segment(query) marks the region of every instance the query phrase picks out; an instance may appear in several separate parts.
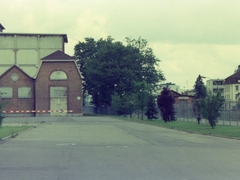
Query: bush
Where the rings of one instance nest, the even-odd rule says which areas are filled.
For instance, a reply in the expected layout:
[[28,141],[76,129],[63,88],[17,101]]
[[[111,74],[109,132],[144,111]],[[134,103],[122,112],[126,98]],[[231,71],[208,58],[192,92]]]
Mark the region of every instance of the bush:
[[163,88],[160,95],[158,96],[157,103],[159,108],[161,112],[161,116],[165,123],[166,122],[171,122],[176,120],[175,113],[175,109],[174,105],[175,101],[174,96],[172,94],[171,90],[170,90],[167,88]]
[[202,117],[208,120],[211,127],[214,128],[216,126],[217,118],[221,116],[221,113],[220,113],[225,100],[224,99],[221,95],[221,93],[219,92],[215,95],[209,91],[206,97],[200,100],[201,111]]
[[152,95],[150,95],[147,103],[147,110],[145,114],[148,118],[150,120],[154,119],[158,119],[157,115],[158,113],[156,106],[155,97]]
[[4,105],[5,104],[0,103],[0,127],[2,125],[3,121],[3,120],[5,117],[2,113],[2,109]]

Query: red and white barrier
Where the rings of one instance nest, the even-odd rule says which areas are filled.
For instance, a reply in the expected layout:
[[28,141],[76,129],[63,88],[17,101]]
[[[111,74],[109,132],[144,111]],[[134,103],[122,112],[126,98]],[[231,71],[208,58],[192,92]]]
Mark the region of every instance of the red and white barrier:
[[7,111],[2,111],[2,113],[6,114],[6,116],[7,118],[9,114],[23,114],[23,118],[27,113],[37,113],[41,114],[46,113],[73,113],[73,110],[5,110]]

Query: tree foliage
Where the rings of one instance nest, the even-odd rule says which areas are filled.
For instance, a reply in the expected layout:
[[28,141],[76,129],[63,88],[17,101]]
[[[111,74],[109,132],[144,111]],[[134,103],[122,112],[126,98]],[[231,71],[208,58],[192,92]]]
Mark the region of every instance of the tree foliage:
[[145,114],[148,118],[149,120],[156,119],[157,119],[158,110],[157,112],[157,110],[155,97],[152,95],[150,95],[147,102],[147,107],[146,107],[147,109]]
[[110,37],[105,38],[107,39],[102,39],[96,40],[92,38],[85,38],[85,41],[78,43],[75,47],[75,57],[77,58],[83,78],[83,82],[84,92],[88,92],[92,96],[93,102],[96,106],[111,106],[112,95],[117,95],[121,100],[125,94],[130,94],[137,91],[134,88],[134,82],[139,83],[145,81],[152,90],[157,86],[155,85],[165,79],[162,72],[156,68],[160,60],[155,57],[151,48],[149,48],[146,40],[140,38],[136,40],[130,38],[126,38],[125,44],[121,42],[117,41]]
[[[150,89],[145,81],[138,83],[133,81],[134,91],[131,92],[127,94],[128,93],[124,93],[124,94],[120,96],[116,93],[113,96],[112,94],[112,99],[111,106],[115,112],[119,115],[125,115],[129,114],[131,118],[133,111],[136,110],[139,112],[140,112],[141,119],[143,120],[144,112],[147,106],[149,105],[151,97],[153,97],[151,94],[151,89]],[[148,112],[153,114],[152,116],[154,116],[155,115],[154,112]],[[150,117],[151,116],[150,113],[148,117]],[[154,100],[155,99],[151,100],[154,101]],[[154,109],[150,110],[153,111],[153,110]],[[150,108],[152,107],[147,107]]]
[[1,100],[1,94],[2,94],[0,91],[0,127],[2,125],[3,121],[3,120],[5,117],[2,112],[3,107],[7,104],[6,103],[2,103]]
[[216,126],[217,118],[221,115],[222,105],[223,105],[225,100],[224,99],[221,95],[221,93],[219,92],[215,95],[209,91],[206,96],[206,97],[201,99],[200,101],[201,113],[202,117],[208,120],[211,127],[214,128]]
[[162,119],[166,122],[176,121],[175,113],[175,109],[174,105],[175,101],[174,96],[172,94],[171,90],[165,87],[161,92],[161,93],[158,97],[157,101],[158,107],[160,110]]
[[122,115],[127,116],[125,115],[130,115],[130,119],[132,116],[132,114],[135,108],[134,105],[134,98],[133,96],[129,94],[125,94],[122,96],[121,97],[115,93],[116,94],[112,95],[112,99],[111,106],[116,114],[118,115]]
[[207,93],[206,88],[204,84],[202,78],[204,78],[200,75],[199,75],[196,80],[194,85],[195,97],[197,99],[205,98]]
[[197,120],[197,122],[199,125],[202,117],[201,116],[201,107],[199,103],[201,99],[206,97],[206,88],[202,80],[202,76],[200,75],[199,75],[196,80],[194,85],[194,89],[195,93],[193,101],[193,111],[195,116]]
[[151,87],[150,87],[147,85],[149,84],[144,81],[138,83],[136,82],[134,82],[134,96],[135,98],[134,105],[136,109],[140,110],[141,116],[141,120],[143,120],[144,112],[145,108],[147,105],[148,100],[150,95],[151,95]]
[[2,110],[3,104],[0,104],[0,127],[2,125],[4,117],[5,117],[2,112]]

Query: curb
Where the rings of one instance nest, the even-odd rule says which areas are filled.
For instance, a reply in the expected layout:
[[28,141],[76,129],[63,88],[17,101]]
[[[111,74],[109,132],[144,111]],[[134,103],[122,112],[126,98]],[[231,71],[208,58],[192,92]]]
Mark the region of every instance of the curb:
[[26,129],[18,132],[19,133],[15,133],[9,136],[2,138],[0,138],[0,144],[2,144],[7,141],[9,141],[9,140],[14,138],[20,134],[24,132],[32,129],[38,127],[36,126],[28,126],[30,127]]
[[125,119],[118,119],[116,118],[114,119],[121,120],[128,122],[132,122],[141,124],[153,126],[158,127],[165,128],[171,130],[179,131],[181,132],[185,132],[191,134],[196,134],[206,136],[208,136],[222,138],[234,140],[240,140],[240,138],[238,137],[234,137],[224,136],[212,134],[206,134],[206,133],[204,134],[196,132],[189,131],[185,130],[175,129],[176,128],[167,127],[156,125],[144,123],[136,121],[132,120],[134,121],[123,120]]

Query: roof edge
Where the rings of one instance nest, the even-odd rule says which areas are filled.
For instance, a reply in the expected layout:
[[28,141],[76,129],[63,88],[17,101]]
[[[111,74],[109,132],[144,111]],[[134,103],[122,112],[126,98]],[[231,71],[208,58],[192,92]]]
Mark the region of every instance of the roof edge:
[[3,35],[22,35],[37,36],[35,35],[44,36],[62,36],[65,43],[69,43],[68,42],[67,34],[58,34],[44,33],[6,33],[2,32],[1,31],[0,36]]

